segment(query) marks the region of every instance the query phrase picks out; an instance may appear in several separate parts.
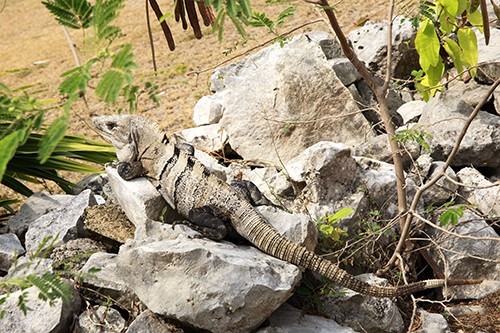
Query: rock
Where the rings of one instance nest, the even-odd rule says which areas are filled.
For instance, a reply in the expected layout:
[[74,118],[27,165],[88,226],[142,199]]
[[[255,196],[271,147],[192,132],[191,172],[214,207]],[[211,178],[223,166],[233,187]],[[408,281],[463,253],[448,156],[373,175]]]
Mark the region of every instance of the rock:
[[417,333],[452,333],[445,318],[440,314],[434,313],[430,313],[424,310],[420,309],[418,311],[421,323],[420,328],[415,331]]
[[95,197],[98,205],[103,204],[107,201],[108,203],[112,203],[116,201],[112,192],[112,190],[109,184],[108,176],[104,173],[99,174],[93,174],[86,176],[80,180],[72,190],[72,194],[76,195],[87,189],[90,189]]
[[343,58],[335,58],[328,60],[340,81],[346,86],[348,86],[356,81],[362,79],[361,75],[358,72],[352,63],[346,58],[342,57]]
[[340,45],[337,41],[334,36],[327,32],[323,31],[314,31],[305,33],[306,37],[313,42],[317,43],[321,48],[327,60],[335,58],[343,57],[343,52]]
[[355,331],[348,327],[341,326],[333,320],[321,317],[304,314],[299,310],[286,303],[275,312],[272,315],[269,319],[269,324],[268,326],[257,331],[257,333],[355,333]]
[[[434,97],[428,102],[418,122],[418,128],[432,135],[430,140],[431,154],[434,159],[444,161],[450,153],[458,135],[464,126],[465,121],[472,111],[472,107],[462,101],[461,96],[458,91],[448,91],[444,93]],[[486,112],[480,112],[472,122],[451,165],[455,166],[496,167],[500,166],[500,122],[500,117],[491,114]]]
[[412,122],[418,121],[418,119],[422,113],[424,108],[427,103],[423,101],[416,100],[414,101],[407,102],[403,104],[397,109],[397,113],[400,114],[403,119],[403,124],[406,124]]
[[[370,139],[366,142],[354,148],[354,155],[359,156],[371,158],[377,160],[384,162],[391,163],[393,162],[392,153],[389,146],[388,135],[384,133]],[[403,148],[401,153],[404,167],[406,168],[410,165],[411,161],[415,160],[419,156],[420,152],[420,147],[417,143],[409,141],[403,144]]]
[[198,126],[214,124],[218,123],[222,116],[224,111],[222,105],[215,99],[211,96],[203,96],[196,104],[193,111],[193,121],[197,127]]
[[455,286],[443,289],[444,296],[454,299],[479,299],[500,289],[500,263],[498,259],[500,255],[500,239],[494,230],[479,216],[467,208],[458,220],[458,224],[452,229],[449,225],[445,228],[461,236],[445,233],[433,227],[426,226],[425,231],[432,239],[432,243],[439,245],[425,249],[425,257],[433,269],[436,276],[445,276],[453,280],[484,280],[482,284]]
[[140,313],[134,320],[127,329],[126,333],[181,333],[185,332],[182,329],[178,328],[171,324],[166,323],[166,322],[149,310],[147,310]]
[[87,206],[96,204],[90,190],[86,190],[76,196],[71,196],[72,200],[62,207],[39,217],[31,223],[25,237],[26,251],[32,251],[36,250],[43,240],[47,237],[53,237],[55,240],[53,246],[57,246],[72,239],[76,239],[83,230],[83,215],[84,211]]
[[[423,193],[422,198],[425,205],[432,205],[436,207],[441,205],[448,201],[457,191],[459,186],[458,187],[457,180],[458,182],[457,176],[453,170],[449,166],[444,173],[447,175],[442,177],[426,191]],[[426,178],[431,179],[439,173],[443,172],[445,162],[438,161],[436,162],[432,162],[430,168],[429,172]]]
[[500,76],[500,29],[490,29],[490,37],[489,44],[485,45],[484,35],[481,33],[476,33],[478,42],[478,67],[476,80],[482,83],[491,84]]
[[119,176],[115,168],[107,167],[106,169],[112,189],[116,196],[118,202],[124,211],[129,220],[136,226],[136,232],[141,232],[145,227],[144,225],[148,219],[159,220],[162,213],[167,204],[155,187],[147,178],[142,177],[127,181]]
[[227,169],[228,168],[218,163],[217,159],[216,159],[207,153],[203,151],[199,150],[195,150],[194,156],[197,159],[213,174],[224,180],[226,180],[226,175]]
[[500,92],[499,90],[495,90],[493,94],[494,98],[494,103],[495,111],[499,116],[500,114]]
[[[377,131],[379,133],[384,133],[386,132],[383,126],[382,121],[378,112],[378,103],[369,87],[365,81],[356,81],[354,85],[349,86],[349,90],[356,101],[361,105],[362,105],[363,115]],[[404,103],[398,93],[394,89],[389,89],[386,97],[389,114],[393,123],[396,127],[403,125],[402,117],[396,112]],[[383,83],[381,79],[375,78],[378,85],[382,85]],[[352,87],[357,88],[354,91]]]
[[[358,111],[358,106],[348,91],[336,76],[317,42],[308,39],[307,36],[301,35],[291,40],[283,47],[276,44],[266,48],[224,71],[223,78],[224,89],[220,90],[213,96],[219,100],[225,110],[220,123],[229,135],[229,143],[232,149],[245,159],[265,160],[278,165],[291,159],[307,147],[326,139],[352,145],[358,144],[373,135],[370,125]],[[249,93],[257,98],[248,98]]]
[[468,315],[484,315],[488,313],[488,308],[481,304],[475,305],[459,304],[455,304],[457,305],[453,305],[447,306],[446,310],[451,314],[456,317]]
[[308,215],[302,214],[291,214],[275,207],[267,206],[258,206],[256,209],[278,232],[294,242],[301,245],[314,252],[317,244],[318,231],[316,226],[310,219]]
[[76,332],[81,333],[121,333],[125,328],[125,320],[116,309],[108,306],[93,306],[84,311],[78,318]]
[[[403,332],[404,328],[404,322],[397,306],[391,298],[380,298],[363,295],[348,289],[342,288],[340,292],[344,295],[340,297],[335,297],[325,296],[321,297],[324,313],[330,318],[343,325],[349,326],[361,332]],[[357,278],[370,284],[375,285],[387,285],[387,280],[379,278],[372,274],[364,274],[356,276]]]
[[[366,194],[373,210],[378,210],[383,214],[381,218],[386,219],[390,219],[394,217],[398,214],[397,197],[395,189],[396,187],[396,178],[393,165],[372,159],[361,157],[354,157],[358,165],[358,177],[356,182],[363,190]],[[410,179],[406,179],[406,191],[408,201],[412,198],[416,189],[415,183]]]
[[351,151],[347,145],[324,141],[313,145],[291,160],[285,166],[285,170],[292,181],[296,183],[306,183],[296,201],[298,205],[297,211],[308,212],[314,220],[338,208],[331,205],[342,198],[348,193],[353,193],[354,181],[357,175],[356,161],[351,157]]
[[[1,320],[2,332],[21,333],[63,333],[70,332],[71,325],[73,321],[73,316],[80,310],[80,300],[76,293],[72,297],[68,303],[63,303],[61,299],[55,300],[52,306],[49,303],[38,298],[39,290],[35,287],[31,287],[22,291],[16,291],[7,296],[5,303],[1,305],[4,311],[4,316]],[[25,292],[26,294],[27,305],[29,309],[25,315],[18,307],[19,296]]]
[[467,167],[460,170],[457,174],[459,181],[463,184],[460,188],[459,192],[465,201],[475,206],[484,214],[490,217],[500,217],[500,182],[493,183],[489,181],[478,171],[476,169]]
[[111,298],[117,304],[126,309],[130,307],[133,304],[137,304],[137,298],[131,290],[126,284],[122,277],[119,273],[117,269],[116,254],[100,252],[91,255],[90,257],[80,271],[84,275],[83,285],[99,292],[99,294]]
[[0,234],[0,271],[4,271],[4,272],[8,271],[12,264],[15,259],[20,255],[24,254],[25,251],[21,243],[16,235],[12,233],[6,234]]
[[193,145],[197,149],[201,150],[208,153],[213,152],[223,152],[228,139],[226,131],[218,124],[212,124],[193,128],[185,129],[177,133],[183,140]]
[[53,249],[52,253],[50,254],[50,258],[53,262],[53,268],[55,269],[67,271],[71,272],[75,272],[79,270],[84,266],[88,259],[93,253],[105,250],[105,247],[101,244],[91,239],[85,238],[78,238],[80,239],[71,240]]
[[118,273],[144,304],[155,313],[187,323],[195,327],[215,332],[249,332],[257,327],[276,309],[290,297],[300,278],[300,271],[297,267],[266,255],[251,247],[240,247],[224,242],[219,243],[203,239],[191,239],[179,234],[177,238],[169,240],[136,242],[131,240],[122,246],[117,256]]
[[[385,72],[387,49],[387,22],[373,22],[369,21],[361,27],[350,32],[348,38],[352,44],[353,48],[360,60],[364,62],[371,71],[379,71],[379,73]],[[393,20],[392,35],[393,61],[394,67],[393,72],[396,78],[407,79],[410,75],[412,69],[419,68],[418,57],[414,49],[409,45],[414,36],[416,31],[410,20],[402,17],[395,17]]]
[[31,258],[24,256],[18,259],[15,263],[9,270],[5,278],[11,278],[24,277],[31,274],[34,275],[42,275],[47,272],[53,273],[52,265],[53,261],[47,258]]
[[115,204],[106,204],[87,207],[85,211],[84,229],[88,236],[90,238],[101,241],[104,244],[111,248],[116,248],[116,249],[128,239],[134,239],[135,227],[128,219],[121,207]]
[[26,232],[30,223],[43,215],[60,208],[67,206],[74,198],[72,195],[52,195],[42,192],[37,192],[28,198],[21,207],[18,213],[10,218],[8,224],[9,230],[17,235],[22,242]]
[[[487,85],[479,84],[472,80],[466,83],[462,81],[457,80],[452,82],[447,91],[452,91],[457,94],[460,94],[462,100],[467,104],[474,108],[481,102],[486,95],[490,87]],[[490,100],[494,97],[490,96],[488,100]],[[484,105],[482,109],[484,111]]]

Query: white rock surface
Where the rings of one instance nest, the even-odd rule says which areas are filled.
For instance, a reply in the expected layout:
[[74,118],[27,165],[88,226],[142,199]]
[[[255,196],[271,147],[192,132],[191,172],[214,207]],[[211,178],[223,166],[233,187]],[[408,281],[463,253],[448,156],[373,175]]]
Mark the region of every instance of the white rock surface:
[[0,234],[0,271],[8,271],[11,265],[16,258],[20,255],[24,254],[25,251],[21,243],[16,235],[12,233],[5,234]]
[[196,104],[193,111],[193,121],[196,126],[200,126],[204,125],[215,124],[222,118],[223,112],[223,108],[221,104],[212,96],[203,96]]
[[484,214],[491,217],[500,217],[500,182],[493,183],[489,181],[477,170],[473,168],[467,167],[460,170],[457,175],[461,183],[465,185],[460,187],[460,193],[466,201],[475,206]]

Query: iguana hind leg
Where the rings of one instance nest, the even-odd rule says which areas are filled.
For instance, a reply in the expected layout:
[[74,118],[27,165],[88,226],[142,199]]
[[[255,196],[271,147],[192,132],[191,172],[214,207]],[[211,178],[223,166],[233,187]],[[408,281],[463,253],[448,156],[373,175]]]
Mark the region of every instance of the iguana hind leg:
[[183,224],[188,226],[194,230],[200,232],[203,236],[216,241],[220,241],[226,237],[228,233],[228,229],[226,223],[215,215],[211,207],[206,206],[197,208],[192,209],[189,213],[188,220],[177,221],[173,224],[173,228],[177,224]]

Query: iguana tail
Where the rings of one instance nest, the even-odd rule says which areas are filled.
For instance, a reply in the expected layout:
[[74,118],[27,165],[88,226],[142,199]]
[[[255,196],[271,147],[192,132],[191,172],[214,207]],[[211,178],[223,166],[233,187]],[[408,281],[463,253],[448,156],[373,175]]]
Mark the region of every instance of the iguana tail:
[[447,281],[440,279],[426,280],[396,287],[388,287],[371,285],[356,278],[329,261],[308,250],[304,247],[294,243],[281,235],[271,226],[249,205],[246,207],[242,207],[232,214],[235,219],[240,222],[235,227],[239,234],[246,238],[262,251],[270,255],[280,259],[311,270],[331,280],[336,284],[358,292],[364,294],[379,297],[396,297],[409,294],[423,290],[441,287],[445,285]]

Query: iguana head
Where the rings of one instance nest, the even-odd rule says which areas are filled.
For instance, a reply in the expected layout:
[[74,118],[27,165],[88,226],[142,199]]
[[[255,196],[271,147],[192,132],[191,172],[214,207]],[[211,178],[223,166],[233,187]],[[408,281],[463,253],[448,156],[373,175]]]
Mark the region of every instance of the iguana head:
[[156,124],[149,122],[146,118],[132,115],[112,115],[110,116],[98,116],[92,118],[93,125],[99,134],[116,148],[118,160],[121,162],[129,162],[138,160],[151,146],[162,141],[163,135]]

